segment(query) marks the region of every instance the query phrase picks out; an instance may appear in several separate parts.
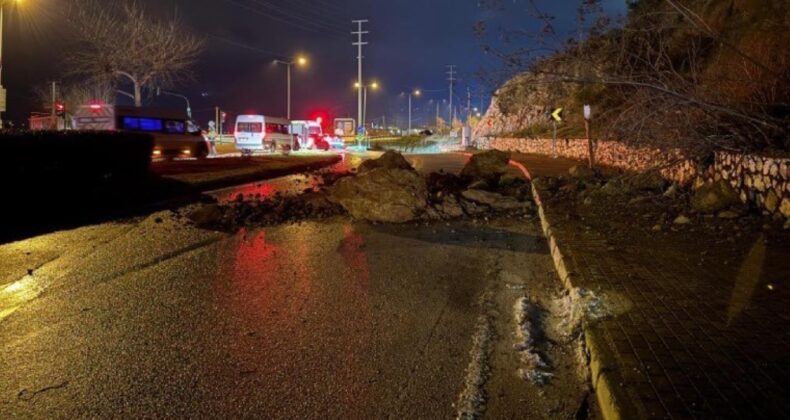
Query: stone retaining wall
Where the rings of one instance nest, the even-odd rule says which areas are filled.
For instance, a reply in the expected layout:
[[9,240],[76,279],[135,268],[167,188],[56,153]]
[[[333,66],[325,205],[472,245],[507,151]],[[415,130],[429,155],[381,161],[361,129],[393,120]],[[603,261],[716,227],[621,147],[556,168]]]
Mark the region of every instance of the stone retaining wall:
[[[790,159],[722,152],[717,152],[714,164],[704,167],[694,161],[685,159],[679,150],[669,152],[647,147],[636,148],[614,141],[602,141],[596,143],[596,160],[599,164],[628,171],[641,172],[659,167],[664,176],[671,181],[688,186],[721,179],[727,180],[740,195],[743,202],[770,213],[779,213],[790,219]],[[484,137],[476,139],[480,149],[490,149],[547,155],[552,155],[552,141],[548,139],[533,139]],[[583,139],[557,140],[556,151],[559,156],[581,160],[587,160],[587,141]]]

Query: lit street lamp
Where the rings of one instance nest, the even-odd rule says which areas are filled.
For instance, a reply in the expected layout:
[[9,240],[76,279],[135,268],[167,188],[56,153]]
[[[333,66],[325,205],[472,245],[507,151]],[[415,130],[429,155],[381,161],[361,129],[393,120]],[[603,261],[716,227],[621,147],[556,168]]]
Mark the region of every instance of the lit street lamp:
[[302,67],[307,65],[307,60],[304,56],[300,56],[294,61],[274,60],[274,65],[279,64],[287,66],[287,119],[291,121],[291,70],[293,65],[297,65]]
[[[365,128],[366,122],[367,97],[368,88],[375,91],[379,88],[379,84],[375,81],[371,83],[362,86],[363,90],[363,107],[362,120],[360,125]],[[359,81],[354,84],[355,89],[359,89],[360,87]]]
[[412,96],[417,96],[417,97],[421,96],[421,91],[418,89],[408,94],[410,95],[409,96],[409,102],[408,123],[408,135],[410,135],[412,130]]
[[355,82],[354,85],[355,89],[362,89],[363,94],[362,109],[362,119],[359,125],[364,128],[366,124],[367,100],[367,92],[369,88],[375,91],[379,88],[379,84],[374,80],[372,83],[361,86],[359,82]]
[[4,10],[6,3],[12,2],[15,4],[19,4],[22,0],[0,0],[0,129],[3,129],[3,124],[2,115],[7,109],[7,93],[5,89],[2,84],[3,56],[2,57],[3,49],[3,34],[4,30],[3,26],[4,18]]

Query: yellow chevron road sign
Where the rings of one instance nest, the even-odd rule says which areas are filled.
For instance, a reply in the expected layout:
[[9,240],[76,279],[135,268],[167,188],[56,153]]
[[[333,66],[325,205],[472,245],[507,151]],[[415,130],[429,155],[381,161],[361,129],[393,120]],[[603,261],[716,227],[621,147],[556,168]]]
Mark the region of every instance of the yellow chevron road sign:
[[564,109],[565,108],[560,107],[558,108],[557,108],[551,113],[551,117],[557,122],[563,122],[562,113]]

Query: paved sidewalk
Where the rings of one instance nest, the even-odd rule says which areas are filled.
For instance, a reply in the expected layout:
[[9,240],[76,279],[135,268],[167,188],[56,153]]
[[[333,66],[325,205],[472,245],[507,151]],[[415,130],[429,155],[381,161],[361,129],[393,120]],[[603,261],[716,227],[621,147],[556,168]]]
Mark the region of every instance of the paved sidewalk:
[[[569,200],[552,199],[550,192],[540,191],[545,212],[573,285],[627,302],[628,309],[591,327],[588,332],[594,339],[594,359],[603,360],[603,374],[609,376],[610,391],[621,415],[645,418],[786,418],[790,412],[790,240],[787,232],[762,232],[760,219],[731,222],[723,227],[707,228],[704,223],[726,223],[718,220],[696,219],[692,225],[653,232],[649,227],[655,222],[641,214],[621,215],[624,205],[609,202],[610,211],[595,212]],[[565,175],[575,161],[527,155],[514,155],[531,173],[533,177]],[[617,223],[628,217],[634,226],[626,229]]]

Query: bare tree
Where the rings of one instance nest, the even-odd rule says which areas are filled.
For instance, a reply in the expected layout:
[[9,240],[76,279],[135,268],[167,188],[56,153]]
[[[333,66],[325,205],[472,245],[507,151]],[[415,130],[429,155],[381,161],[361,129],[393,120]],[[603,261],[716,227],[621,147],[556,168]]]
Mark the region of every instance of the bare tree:
[[187,32],[176,18],[165,21],[152,17],[135,1],[110,2],[91,0],[75,0],[76,4],[70,10],[71,18],[79,45],[67,59],[72,75],[88,78],[100,84],[131,85],[131,92],[121,90],[117,92],[133,99],[136,106],[142,106],[144,90],[159,86],[168,86],[188,76],[190,69],[203,49],[203,40]]
[[[108,84],[96,83],[93,81],[84,81],[82,82],[72,82],[60,83],[56,91],[54,99],[58,102],[63,104],[68,112],[71,113],[77,110],[81,106],[93,103],[111,103],[115,93],[114,88]],[[49,111],[53,105],[53,98],[51,85],[42,85],[34,88],[33,93],[37,99],[41,109]]]

